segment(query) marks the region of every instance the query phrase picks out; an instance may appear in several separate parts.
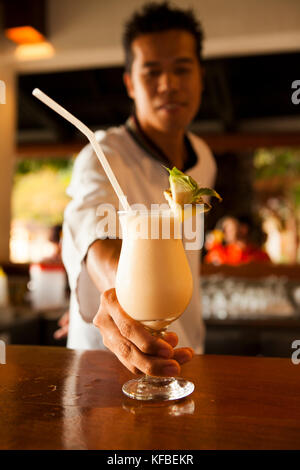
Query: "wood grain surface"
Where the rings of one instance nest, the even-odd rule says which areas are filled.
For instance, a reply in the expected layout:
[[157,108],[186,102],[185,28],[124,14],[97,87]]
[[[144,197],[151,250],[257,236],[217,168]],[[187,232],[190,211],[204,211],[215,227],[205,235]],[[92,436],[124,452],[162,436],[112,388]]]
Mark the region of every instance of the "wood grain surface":
[[195,392],[189,397],[182,400],[152,404],[129,399],[122,394],[121,385],[132,376],[111,353],[104,351],[77,351],[54,347],[26,346],[7,346],[6,364],[0,365],[0,449],[7,449],[212,449],[300,449],[300,365],[293,365],[290,359],[204,355],[195,357],[190,363],[182,367],[182,375],[195,383]]

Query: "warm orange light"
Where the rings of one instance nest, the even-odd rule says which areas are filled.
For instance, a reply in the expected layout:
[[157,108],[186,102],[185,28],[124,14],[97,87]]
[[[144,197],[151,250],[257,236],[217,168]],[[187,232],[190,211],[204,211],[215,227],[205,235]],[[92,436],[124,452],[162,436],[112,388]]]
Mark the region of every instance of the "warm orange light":
[[15,55],[19,61],[44,59],[48,58],[54,55],[55,51],[52,45],[49,42],[45,41],[40,43],[34,44],[21,44],[16,47],[15,51]]
[[30,26],[21,26],[23,27],[19,27],[9,28],[5,30],[5,34],[7,38],[18,44],[33,44],[45,41],[45,39],[43,35],[38,31],[34,28]]

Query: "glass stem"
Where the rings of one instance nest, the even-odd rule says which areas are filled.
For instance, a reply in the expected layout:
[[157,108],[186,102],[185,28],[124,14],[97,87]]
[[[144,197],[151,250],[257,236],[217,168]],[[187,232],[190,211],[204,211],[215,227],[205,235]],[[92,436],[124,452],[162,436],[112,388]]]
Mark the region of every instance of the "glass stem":
[[[144,382],[150,383],[157,386],[162,386],[170,383],[175,379],[171,377],[169,377],[151,376],[146,374],[140,379]],[[163,335],[165,331],[166,331],[168,327],[167,326],[157,330],[153,329],[149,327],[145,327],[151,334],[152,336],[162,338],[163,340]]]

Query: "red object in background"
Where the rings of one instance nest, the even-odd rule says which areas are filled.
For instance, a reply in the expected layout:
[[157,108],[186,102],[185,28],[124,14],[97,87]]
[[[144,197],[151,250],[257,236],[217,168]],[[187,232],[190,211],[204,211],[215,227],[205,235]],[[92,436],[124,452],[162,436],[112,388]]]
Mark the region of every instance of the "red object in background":
[[65,271],[64,265],[62,263],[56,262],[51,262],[51,259],[49,262],[45,261],[38,263],[33,263],[29,266],[32,267],[38,268],[42,271]]
[[223,245],[219,243],[216,243],[211,246],[207,254],[204,258],[205,263],[218,265],[222,264],[235,265],[243,264],[253,262],[269,262],[270,260],[268,254],[258,247],[254,245],[250,244],[243,246],[237,242],[226,245]]

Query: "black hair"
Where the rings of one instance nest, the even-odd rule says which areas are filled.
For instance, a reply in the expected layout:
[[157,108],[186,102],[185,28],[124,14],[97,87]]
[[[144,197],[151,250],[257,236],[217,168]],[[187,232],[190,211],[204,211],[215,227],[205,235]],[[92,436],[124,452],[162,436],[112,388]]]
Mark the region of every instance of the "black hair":
[[135,12],[128,20],[125,25],[123,37],[123,45],[125,53],[125,67],[127,72],[130,72],[133,60],[133,55],[131,46],[133,41],[140,36],[144,34],[166,31],[174,29],[178,29],[186,31],[192,34],[195,39],[196,47],[196,54],[200,63],[202,60],[202,52],[203,32],[201,24],[196,18],[193,10],[183,10],[175,7],[171,7],[167,0],[162,3],[151,2],[144,5],[141,11]]
[[246,214],[240,214],[242,215],[237,215],[235,218],[237,219],[239,223],[243,225],[247,225],[249,229],[250,229],[253,224],[254,226],[255,221],[253,216]]

